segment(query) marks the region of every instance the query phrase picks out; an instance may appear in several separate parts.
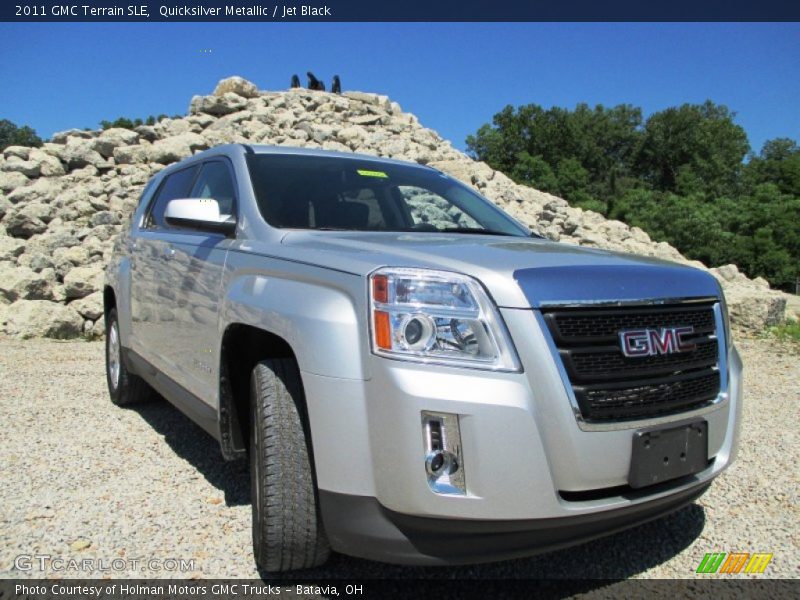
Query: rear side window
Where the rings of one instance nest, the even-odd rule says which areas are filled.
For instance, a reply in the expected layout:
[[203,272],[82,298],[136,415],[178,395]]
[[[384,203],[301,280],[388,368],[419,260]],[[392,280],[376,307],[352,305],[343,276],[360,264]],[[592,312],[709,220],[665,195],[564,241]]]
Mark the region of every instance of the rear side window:
[[146,198],[149,199],[153,186],[155,180],[151,179],[144,188],[137,201],[137,207],[141,206],[142,203]]
[[181,198],[188,198],[191,186],[198,169],[196,165],[181,170],[166,176],[159,190],[147,217],[144,224],[145,228],[152,229],[161,229],[168,228],[163,218],[167,203],[172,199]]
[[235,191],[234,183],[227,165],[221,161],[213,161],[204,164],[188,197],[195,198],[212,198],[218,201],[221,215],[232,216],[235,212]]

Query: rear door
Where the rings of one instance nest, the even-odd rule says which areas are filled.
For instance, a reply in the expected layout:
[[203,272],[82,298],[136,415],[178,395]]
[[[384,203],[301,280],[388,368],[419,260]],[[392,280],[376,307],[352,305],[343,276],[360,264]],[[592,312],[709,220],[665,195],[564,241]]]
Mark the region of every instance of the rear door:
[[176,264],[171,261],[170,245],[172,233],[164,221],[164,211],[169,200],[188,196],[199,169],[199,165],[192,165],[168,175],[163,179],[135,233],[131,251],[133,270],[131,282],[131,309],[134,350],[159,370],[172,377],[175,371],[166,357],[173,354],[170,349],[171,343],[166,326],[174,321],[178,286],[180,275]]

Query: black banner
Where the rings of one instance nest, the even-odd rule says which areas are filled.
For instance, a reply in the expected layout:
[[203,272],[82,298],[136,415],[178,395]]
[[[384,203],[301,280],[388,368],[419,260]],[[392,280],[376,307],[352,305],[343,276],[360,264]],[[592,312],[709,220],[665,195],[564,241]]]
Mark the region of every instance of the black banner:
[[96,580],[89,579],[39,580],[0,580],[0,599],[5,600],[140,600],[152,598],[176,600],[268,600],[278,598],[300,598],[407,599],[434,598],[438,600],[476,598],[535,598],[539,599],[580,597],[619,598],[684,598],[708,595],[716,599],[735,598],[761,599],[798,597],[800,580],[737,579],[714,576],[689,580],[535,580],[517,579],[495,580],[448,579],[444,570],[440,579],[297,580],[290,577],[260,580]]
[[436,2],[376,2],[372,0],[307,0],[299,3],[281,0],[190,0],[186,2],[139,0],[135,3],[105,1],[82,4],[49,1],[3,4],[0,8],[0,21],[23,22],[249,22],[447,22],[660,21],[696,22],[701,21],[800,21],[800,3],[784,0],[678,0],[655,2],[642,2],[638,0],[564,0],[557,2],[541,0],[494,2],[483,0],[440,0]]

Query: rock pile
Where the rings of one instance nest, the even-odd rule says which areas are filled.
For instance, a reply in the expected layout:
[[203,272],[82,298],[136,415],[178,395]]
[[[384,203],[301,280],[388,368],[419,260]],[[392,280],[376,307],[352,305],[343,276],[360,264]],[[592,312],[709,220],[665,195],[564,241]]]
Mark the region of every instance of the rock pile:
[[[672,245],[652,240],[643,230],[570,206],[565,200],[512,182],[508,177],[464,155],[385,96],[352,91],[339,95],[300,89],[281,92],[263,92],[243,78],[234,77],[221,81],[212,95],[192,97],[188,116],[129,129],[114,128],[103,131],[68,130],[57,134],[40,148],[13,146],[5,149],[0,158],[0,331],[23,337],[93,337],[102,335],[102,286],[104,265],[110,254],[114,238],[136,205],[137,198],[148,178],[167,165],[209,147],[230,142],[304,146],[398,158],[431,165],[464,181],[538,232],[554,240],[665,258],[689,264]],[[783,318],[786,300],[783,294],[770,290],[766,280],[746,278],[733,264],[710,270],[723,284],[735,324],[756,331]]]

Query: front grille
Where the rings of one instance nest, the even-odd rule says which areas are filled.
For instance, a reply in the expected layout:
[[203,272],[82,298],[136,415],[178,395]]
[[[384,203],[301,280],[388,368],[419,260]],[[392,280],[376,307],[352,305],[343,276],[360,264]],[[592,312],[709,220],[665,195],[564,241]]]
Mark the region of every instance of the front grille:
[[546,313],[548,324],[557,342],[562,341],[571,345],[592,342],[610,341],[617,343],[619,330],[676,326],[693,326],[696,333],[712,333],[715,328],[713,305],[704,305],[702,309],[696,306],[661,307],[657,309],[644,309],[620,308],[611,310],[605,309],[564,309]]
[[[590,422],[605,422],[656,417],[687,411],[710,404],[720,392],[719,353],[713,303],[698,304],[650,307],[588,308],[556,308],[543,310],[543,316],[557,348],[583,418]],[[619,334],[622,330],[692,326],[695,332],[684,340],[696,345],[692,351],[643,357],[626,357],[620,348]]]
[[692,352],[634,358],[627,358],[621,352],[619,346],[579,348],[561,351],[561,354],[572,380],[579,381],[608,380],[623,377],[638,377],[672,373],[680,370],[715,366],[718,361],[718,348],[715,338],[706,337],[696,341],[696,350]]

